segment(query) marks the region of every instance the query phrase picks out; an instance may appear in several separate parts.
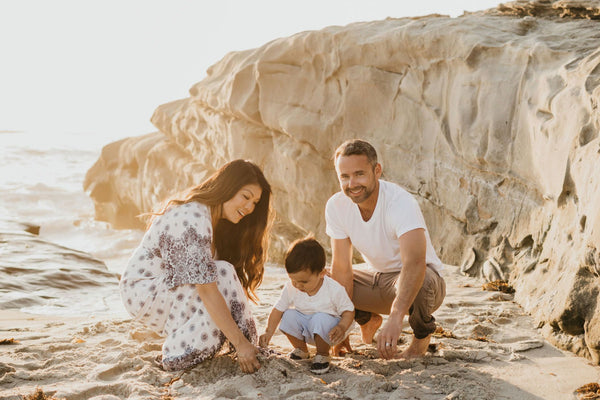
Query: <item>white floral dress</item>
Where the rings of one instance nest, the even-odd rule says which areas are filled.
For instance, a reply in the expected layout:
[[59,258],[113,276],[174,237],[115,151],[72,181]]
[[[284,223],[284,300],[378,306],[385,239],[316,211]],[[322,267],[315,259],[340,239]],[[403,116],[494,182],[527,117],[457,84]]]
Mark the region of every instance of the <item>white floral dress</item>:
[[135,318],[166,338],[163,347],[163,367],[168,370],[180,370],[189,368],[218,354],[227,339],[210,317],[194,285],[216,282],[229,308],[234,319],[245,336],[252,343],[257,344],[257,331],[246,296],[233,266],[226,261],[214,260],[211,255],[212,229],[210,211],[207,206],[196,202],[170,207],[163,215],[156,217],[129,261],[120,282],[120,291],[126,310]]

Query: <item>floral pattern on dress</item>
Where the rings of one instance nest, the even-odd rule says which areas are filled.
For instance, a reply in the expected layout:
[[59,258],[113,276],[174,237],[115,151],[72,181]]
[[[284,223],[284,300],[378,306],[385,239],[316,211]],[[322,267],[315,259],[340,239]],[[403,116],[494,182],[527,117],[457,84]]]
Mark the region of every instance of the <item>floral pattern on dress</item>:
[[224,340],[220,344],[207,348],[200,349],[189,346],[186,347],[184,354],[167,358],[163,358],[162,363],[164,369],[168,371],[177,371],[189,369],[202,362],[216,355],[222,347]]
[[251,343],[257,343],[258,335],[256,325],[254,319],[250,318],[247,318],[247,314],[245,312],[246,304],[236,300],[230,300],[229,306],[233,318],[244,335]]
[[207,236],[199,235],[194,227],[188,226],[181,235],[176,237],[166,232],[160,234],[157,248],[152,249],[148,252],[149,257],[154,257],[158,252],[162,258],[161,268],[165,269],[165,277],[167,285],[170,288],[189,283],[198,284],[210,283],[217,280],[217,273],[215,264],[211,256],[211,238]]

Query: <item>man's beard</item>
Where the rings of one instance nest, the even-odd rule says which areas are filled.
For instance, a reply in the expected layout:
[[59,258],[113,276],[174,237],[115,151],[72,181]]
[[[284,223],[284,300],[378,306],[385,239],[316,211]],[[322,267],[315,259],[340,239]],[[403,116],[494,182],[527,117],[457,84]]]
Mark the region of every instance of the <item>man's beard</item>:
[[[371,196],[370,195],[374,192],[374,188],[370,190],[367,187],[363,186],[359,186],[361,187],[348,188],[344,188],[344,192],[348,198],[349,197],[355,204],[361,203]],[[362,192],[359,196],[353,195],[350,191],[359,188],[363,191]]]

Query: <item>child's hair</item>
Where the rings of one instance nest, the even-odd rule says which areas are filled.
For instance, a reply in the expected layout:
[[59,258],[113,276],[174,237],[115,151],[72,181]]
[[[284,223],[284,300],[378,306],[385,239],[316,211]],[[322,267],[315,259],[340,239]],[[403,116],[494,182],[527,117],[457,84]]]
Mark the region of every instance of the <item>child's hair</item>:
[[318,274],[325,268],[326,261],[326,257],[324,249],[314,237],[310,236],[294,241],[289,247],[285,256],[285,266],[287,273],[295,273],[304,270],[310,270],[311,273]]

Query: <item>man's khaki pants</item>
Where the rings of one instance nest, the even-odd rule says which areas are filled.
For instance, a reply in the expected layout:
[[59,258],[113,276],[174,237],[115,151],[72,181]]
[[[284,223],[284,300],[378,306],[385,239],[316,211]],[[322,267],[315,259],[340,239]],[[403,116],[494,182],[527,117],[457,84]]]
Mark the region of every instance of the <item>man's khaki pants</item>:
[[[383,314],[388,315],[396,294],[400,272],[381,273],[363,269],[359,267],[353,267],[353,275],[354,283],[352,300],[356,308],[355,320],[361,325],[367,323],[371,317],[371,313]],[[426,269],[426,275],[422,286],[409,310],[409,323],[416,338],[421,339],[425,338],[436,330],[435,318],[431,314],[440,307],[446,294],[446,288],[444,280],[429,264]]]

